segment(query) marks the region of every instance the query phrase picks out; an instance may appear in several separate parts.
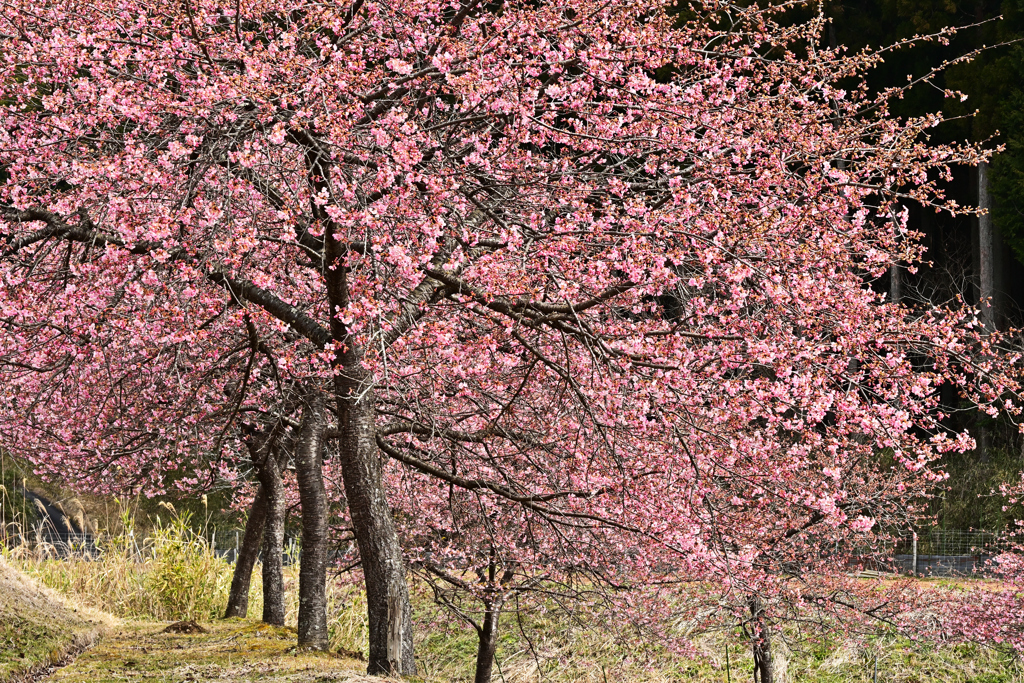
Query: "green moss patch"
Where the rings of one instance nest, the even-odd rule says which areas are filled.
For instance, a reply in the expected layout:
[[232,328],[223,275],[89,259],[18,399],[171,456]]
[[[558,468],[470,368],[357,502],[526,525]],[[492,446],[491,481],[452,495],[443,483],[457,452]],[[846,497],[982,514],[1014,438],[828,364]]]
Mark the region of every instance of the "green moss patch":
[[58,671],[48,680],[63,683],[99,683],[131,681],[162,683],[176,683],[180,681],[216,681],[233,683],[247,681],[343,681],[351,683],[359,681],[381,681],[364,677],[365,663],[336,653],[302,652],[296,650],[296,632],[293,628],[271,626],[240,619],[227,619],[201,625],[207,632],[185,633],[166,632],[167,623],[141,622],[125,622],[68,666]]

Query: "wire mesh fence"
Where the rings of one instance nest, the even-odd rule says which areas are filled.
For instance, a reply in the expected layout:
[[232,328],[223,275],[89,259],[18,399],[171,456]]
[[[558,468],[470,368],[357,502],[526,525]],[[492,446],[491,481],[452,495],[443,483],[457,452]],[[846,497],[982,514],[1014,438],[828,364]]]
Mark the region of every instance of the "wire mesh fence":
[[918,534],[909,534],[899,539],[892,557],[892,570],[899,573],[942,577],[969,576],[980,577],[993,575],[997,568],[997,557],[1004,552],[1011,550],[1020,542],[1019,538],[1005,532],[970,529],[931,529]]
[[[917,535],[917,547],[920,554],[947,556],[964,555],[995,555],[1010,549],[1014,540],[1004,532],[979,530],[943,529],[932,529]],[[904,540],[904,544],[913,545],[912,536]]]
[[[844,554],[837,546],[836,553],[845,557],[850,570],[873,574],[886,573],[941,577],[982,577],[997,574],[999,555],[1014,548],[1019,548],[1024,541],[1020,536],[998,531],[970,529],[930,529],[916,534],[906,534],[898,538],[890,552],[880,552],[877,545],[849,549]],[[5,526],[0,532],[0,545],[31,549],[35,554],[56,559],[75,557],[98,559],[105,544],[103,538],[58,528],[47,520],[13,533]],[[244,529],[239,528],[205,529],[202,534],[211,551],[225,561],[232,564],[237,561]],[[301,554],[299,539],[288,535],[285,541],[284,564],[297,564]],[[144,539],[132,539],[141,560],[143,553]]]

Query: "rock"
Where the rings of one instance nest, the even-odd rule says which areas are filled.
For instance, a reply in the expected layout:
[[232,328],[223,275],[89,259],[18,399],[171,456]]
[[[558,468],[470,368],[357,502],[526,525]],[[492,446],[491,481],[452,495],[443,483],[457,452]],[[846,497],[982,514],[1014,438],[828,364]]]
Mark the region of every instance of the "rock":
[[208,633],[208,630],[194,620],[183,620],[171,624],[163,630],[164,633],[187,634],[191,634]]

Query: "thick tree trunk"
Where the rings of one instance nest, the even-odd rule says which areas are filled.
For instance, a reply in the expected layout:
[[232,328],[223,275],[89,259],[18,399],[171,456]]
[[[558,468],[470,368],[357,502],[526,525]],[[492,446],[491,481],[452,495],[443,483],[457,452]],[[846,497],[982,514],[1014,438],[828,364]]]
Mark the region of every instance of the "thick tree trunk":
[[774,664],[772,655],[771,632],[764,615],[764,607],[759,597],[753,597],[750,601],[750,606],[752,618],[752,647],[754,662],[754,683],[774,683]]
[[485,611],[482,623],[478,629],[478,648],[474,683],[490,683],[492,676],[492,671],[496,652],[498,625],[501,609],[501,602],[496,603],[485,603]]
[[266,516],[266,496],[261,486],[257,491],[247,520],[241,545],[238,552],[226,610],[224,618],[237,617],[246,618],[248,610],[248,600],[252,573],[259,554]]
[[340,436],[340,453],[345,489],[366,585],[369,627],[369,656],[368,671],[371,675],[382,674],[413,675],[416,670],[413,652],[411,610],[401,549],[383,488],[381,468],[375,438],[373,393],[368,384],[368,373],[361,367],[354,367],[336,376]]
[[284,625],[285,621],[283,567],[283,555],[285,508],[284,487],[278,463],[273,455],[267,455],[258,469],[258,474],[267,499],[263,547],[263,622],[275,625]]
[[324,650],[328,649],[328,637],[326,615],[327,520],[328,506],[322,473],[323,439],[325,425],[322,399],[312,391],[304,407],[295,456],[295,463],[300,499],[302,527],[302,549],[300,561],[298,629],[298,646],[305,649]]
[[[324,226],[325,268],[323,272],[330,306],[330,332],[336,348],[333,364],[340,436],[338,442],[345,492],[358,548],[366,587],[369,630],[368,674],[413,675],[416,671],[413,651],[411,611],[403,557],[384,489],[375,432],[376,409],[371,378],[362,363],[362,352],[343,320],[344,312],[351,302],[347,279],[347,236],[340,232],[321,206],[313,204],[313,213]],[[331,172],[328,160],[312,147],[306,154],[311,187],[315,192],[326,191]]]

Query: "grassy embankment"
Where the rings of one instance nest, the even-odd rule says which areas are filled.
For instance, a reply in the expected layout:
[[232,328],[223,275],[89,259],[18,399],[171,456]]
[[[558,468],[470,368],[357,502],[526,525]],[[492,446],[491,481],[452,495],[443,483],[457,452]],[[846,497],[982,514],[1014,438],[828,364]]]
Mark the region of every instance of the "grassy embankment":
[[0,556],[0,681],[16,681],[60,663],[94,643],[113,622],[107,615],[78,607],[65,601],[52,590],[44,587],[10,566]]

